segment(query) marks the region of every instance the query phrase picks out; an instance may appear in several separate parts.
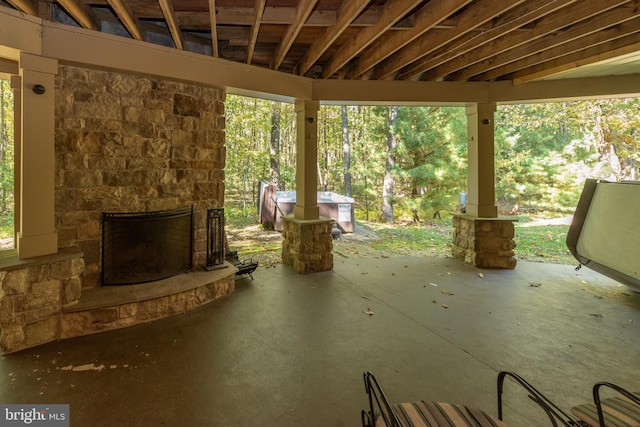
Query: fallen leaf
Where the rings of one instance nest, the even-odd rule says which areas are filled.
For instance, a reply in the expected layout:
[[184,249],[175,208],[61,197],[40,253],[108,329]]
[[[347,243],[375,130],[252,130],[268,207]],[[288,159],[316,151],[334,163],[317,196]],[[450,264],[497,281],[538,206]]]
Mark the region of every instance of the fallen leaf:
[[441,291],[442,294],[452,296],[450,295],[454,295],[455,294],[447,290],[444,291]]
[[370,298],[366,296],[362,296],[363,299],[365,299],[369,300]]
[[601,314],[593,313],[589,315],[597,318],[603,318],[603,316]]
[[531,282],[529,284],[530,287],[540,287],[541,285],[541,283]]
[[432,300],[432,303],[437,303],[437,301],[436,300]]
[[445,304],[442,304],[442,307],[446,309],[450,308]]
[[375,313],[369,308],[368,308],[363,312],[366,314],[370,316],[371,316]]

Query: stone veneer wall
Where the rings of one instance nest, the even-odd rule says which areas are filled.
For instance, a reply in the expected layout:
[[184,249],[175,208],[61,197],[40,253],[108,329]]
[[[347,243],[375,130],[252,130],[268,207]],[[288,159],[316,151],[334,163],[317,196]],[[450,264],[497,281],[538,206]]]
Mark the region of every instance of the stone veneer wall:
[[479,218],[466,215],[454,215],[452,222],[454,228],[452,254],[455,258],[462,258],[468,263],[481,268],[496,268],[511,269],[515,268],[517,262],[514,251],[516,244],[514,240],[515,232],[513,220],[509,219],[485,218]]
[[56,81],[56,224],[60,248],[78,246],[84,253],[85,270],[83,287],[99,285],[101,254],[101,216],[103,211],[136,212],[174,209],[193,205],[195,214],[194,229],[194,266],[206,265],[206,209],[223,207],[225,151],[224,140],[224,110],[225,92],[219,89],[61,64]]
[[76,302],[80,299],[84,264],[81,252],[74,248],[69,248],[54,255],[40,257],[19,263],[13,266],[4,268],[0,271],[0,348],[3,353],[9,353],[55,340],[60,337],[63,307]]

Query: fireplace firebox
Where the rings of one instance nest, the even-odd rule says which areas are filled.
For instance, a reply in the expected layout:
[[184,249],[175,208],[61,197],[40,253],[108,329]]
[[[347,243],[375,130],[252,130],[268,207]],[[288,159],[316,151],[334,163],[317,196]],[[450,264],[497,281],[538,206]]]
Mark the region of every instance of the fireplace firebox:
[[193,206],[174,210],[130,213],[122,213],[104,212],[102,218],[102,285],[124,285],[142,283],[158,280],[186,272],[192,268],[193,238]]

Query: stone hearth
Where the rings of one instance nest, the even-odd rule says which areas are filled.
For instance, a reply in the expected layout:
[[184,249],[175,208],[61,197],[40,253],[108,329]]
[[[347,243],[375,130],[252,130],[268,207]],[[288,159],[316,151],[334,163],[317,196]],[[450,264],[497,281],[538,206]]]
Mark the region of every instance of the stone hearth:
[[75,337],[130,326],[189,311],[234,291],[236,267],[228,263],[225,268],[212,271],[194,271],[158,281],[142,284],[125,286],[81,288],[84,265],[82,252],[74,248],[66,248],[57,254],[18,261],[17,256],[6,253],[0,260],[0,349],[6,354],[60,339]]

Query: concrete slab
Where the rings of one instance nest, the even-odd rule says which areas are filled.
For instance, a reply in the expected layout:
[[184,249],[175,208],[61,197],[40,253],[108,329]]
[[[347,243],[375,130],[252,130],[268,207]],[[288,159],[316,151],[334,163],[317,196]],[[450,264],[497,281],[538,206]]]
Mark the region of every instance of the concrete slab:
[[[225,425],[242,426],[359,426],[361,409],[367,404],[361,375],[366,369],[374,372],[393,401],[442,400],[479,406],[496,414],[495,380],[499,370],[516,370],[564,408],[589,400],[593,382],[606,379],[640,391],[640,368],[636,360],[640,350],[640,295],[590,270],[575,271],[573,266],[549,265],[520,262],[515,270],[481,270],[450,258],[389,257],[336,259],[333,271],[300,276],[283,266],[255,271],[254,277],[237,281],[235,293],[189,313],[130,328],[57,342],[0,358],[0,403],[70,403],[73,426]],[[543,414],[516,387],[507,389],[507,420],[511,426],[548,426]]]

